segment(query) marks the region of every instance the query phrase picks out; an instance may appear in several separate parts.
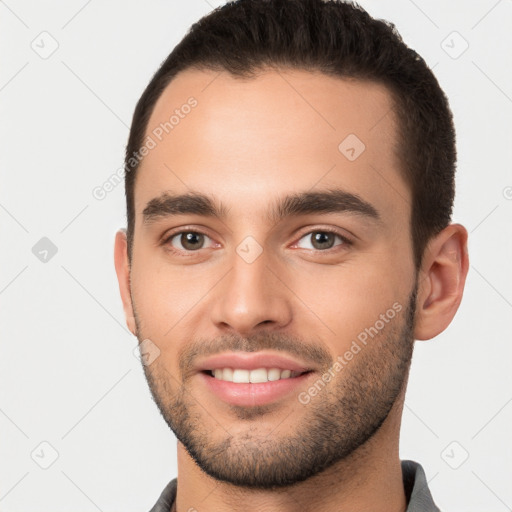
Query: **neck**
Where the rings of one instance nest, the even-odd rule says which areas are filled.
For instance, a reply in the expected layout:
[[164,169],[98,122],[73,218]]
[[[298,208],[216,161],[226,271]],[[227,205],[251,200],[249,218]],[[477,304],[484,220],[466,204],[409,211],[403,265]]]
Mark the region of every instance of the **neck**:
[[176,502],[177,512],[199,510],[203,512],[232,512],[240,510],[241,502],[245,512],[294,512],[300,507],[301,512],[338,512],[343,509],[358,512],[377,510],[384,512],[405,512],[407,505],[403,485],[401,465],[398,452],[400,421],[403,404],[403,400],[398,399],[387,418],[375,435],[345,459],[307,480],[286,488],[265,490],[240,488],[231,484],[213,479],[202,471],[193,460],[180,442],[178,442],[178,484]]

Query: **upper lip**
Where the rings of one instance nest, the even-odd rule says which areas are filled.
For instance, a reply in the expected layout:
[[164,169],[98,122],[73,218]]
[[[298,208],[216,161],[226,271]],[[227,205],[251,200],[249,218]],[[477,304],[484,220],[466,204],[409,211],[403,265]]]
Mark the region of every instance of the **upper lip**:
[[273,353],[255,352],[233,352],[216,355],[202,360],[198,367],[199,371],[228,368],[252,370],[260,368],[276,368],[300,372],[304,372],[314,370],[311,367],[288,356]]

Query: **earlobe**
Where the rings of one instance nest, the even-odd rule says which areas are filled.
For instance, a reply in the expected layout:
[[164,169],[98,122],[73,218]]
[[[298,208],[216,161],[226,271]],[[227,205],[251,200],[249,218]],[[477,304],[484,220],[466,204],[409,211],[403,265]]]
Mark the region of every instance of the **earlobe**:
[[131,297],[130,274],[130,268],[128,258],[126,232],[123,228],[116,233],[114,251],[114,260],[117,277],[127,325],[131,333],[136,336],[136,328]]
[[467,248],[467,231],[461,224],[451,224],[435,237],[431,241],[426,249],[419,280],[414,339],[425,340],[433,338],[445,330],[451,322],[461,302],[466,278],[469,266],[469,260]]

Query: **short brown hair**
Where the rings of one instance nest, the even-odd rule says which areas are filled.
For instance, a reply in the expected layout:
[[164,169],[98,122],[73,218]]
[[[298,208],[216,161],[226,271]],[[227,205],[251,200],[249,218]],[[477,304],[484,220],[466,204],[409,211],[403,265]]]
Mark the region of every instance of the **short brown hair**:
[[425,247],[430,239],[450,223],[455,192],[455,167],[456,159],[455,136],[452,115],[447,99],[434,75],[422,58],[405,44],[392,23],[373,18],[357,4],[333,0],[236,0],[216,9],[193,25],[156,72],[137,103],[133,117],[125,158],[125,187],[127,206],[127,226],[128,254],[131,261],[135,221],[134,200],[134,187],[138,163],[133,164],[131,157],[142,146],[149,120],[156,102],[169,83],[180,71],[190,68],[229,72],[236,77],[250,78],[265,68],[291,68],[322,72],[330,76],[368,80],[384,84],[391,94],[398,121],[398,152],[401,163],[401,175],[410,188],[412,197],[411,234],[416,270],[420,267]]

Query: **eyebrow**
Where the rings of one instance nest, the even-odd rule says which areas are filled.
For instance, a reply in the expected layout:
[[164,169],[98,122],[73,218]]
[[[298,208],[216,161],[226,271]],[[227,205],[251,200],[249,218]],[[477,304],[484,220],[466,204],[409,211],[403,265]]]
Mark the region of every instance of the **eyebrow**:
[[[343,213],[355,214],[377,223],[382,223],[382,219],[378,211],[374,206],[357,195],[340,189],[330,189],[316,192],[307,191],[285,196],[276,200],[267,215],[267,220],[271,223],[276,223],[288,217],[312,214]],[[206,194],[192,192],[177,195],[166,193],[150,200],[143,211],[143,224],[150,224],[161,219],[180,215],[193,214],[222,220],[227,218],[229,210],[224,204],[220,203],[212,196]]]

